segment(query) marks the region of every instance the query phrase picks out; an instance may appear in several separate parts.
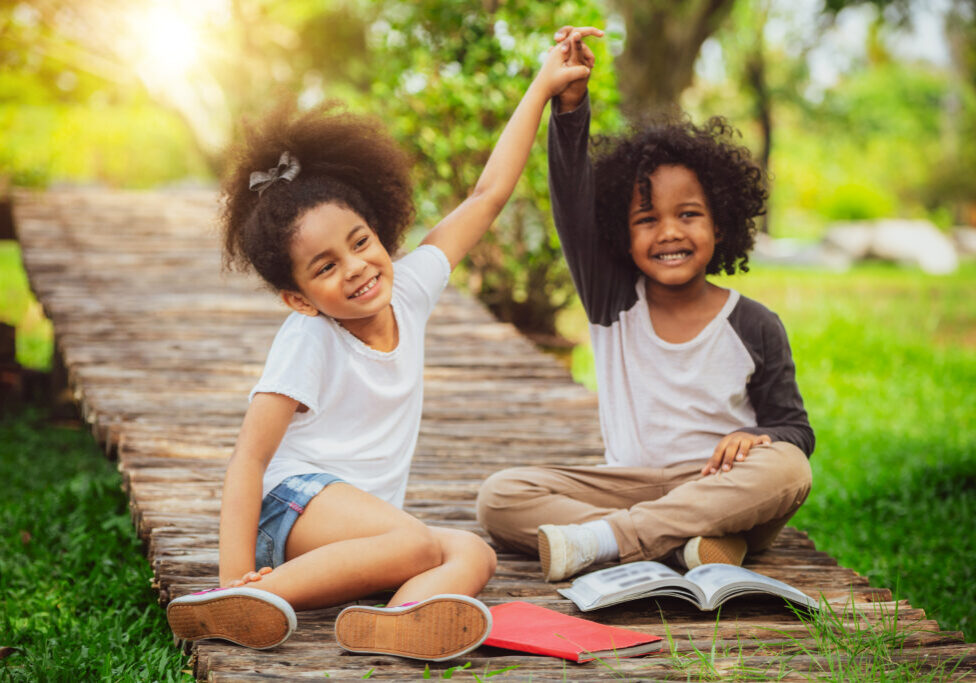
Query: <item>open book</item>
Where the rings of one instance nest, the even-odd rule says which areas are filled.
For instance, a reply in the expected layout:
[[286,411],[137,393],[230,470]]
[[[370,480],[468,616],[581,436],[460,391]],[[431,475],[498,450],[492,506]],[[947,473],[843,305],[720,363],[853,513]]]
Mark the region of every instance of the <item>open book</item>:
[[814,609],[819,609],[819,602],[786,583],[738,566],[723,564],[705,564],[687,572],[684,576],[664,564],[651,561],[641,561],[616,566],[586,574],[576,579],[569,588],[558,589],[559,593],[573,601],[581,611],[588,611],[623,602],[647,597],[668,596],[680,598],[693,603],[703,610],[713,610],[729,599],[743,594],[758,593],[777,595],[799,605]]

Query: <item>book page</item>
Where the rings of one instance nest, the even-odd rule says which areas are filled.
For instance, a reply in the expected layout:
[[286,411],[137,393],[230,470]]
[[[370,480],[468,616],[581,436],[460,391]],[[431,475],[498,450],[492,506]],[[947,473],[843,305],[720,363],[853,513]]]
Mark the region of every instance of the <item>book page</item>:
[[696,602],[699,600],[698,591],[677,572],[663,564],[651,561],[641,561],[616,566],[590,573],[576,579],[568,589],[558,589],[558,592],[574,601],[580,609],[584,611],[641,597],[653,591],[657,592],[661,588],[666,587],[670,590],[660,592]]
[[706,598],[708,607],[712,609],[729,597],[742,593],[753,592],[764,592],[784,597],[800,604],[817,607],[819,603],[797,589],[783,582],[742,567],[725,564],[705,564],[686,573],[685,578],[694,582],[700,587]]

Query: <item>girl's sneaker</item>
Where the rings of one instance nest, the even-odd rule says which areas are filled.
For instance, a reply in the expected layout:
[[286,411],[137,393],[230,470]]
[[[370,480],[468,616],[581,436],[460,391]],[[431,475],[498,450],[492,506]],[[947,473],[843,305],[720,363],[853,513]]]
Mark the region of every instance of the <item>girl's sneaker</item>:
[[237,587],[212,589],[180,597],[171,601],[167,607],[167,619],[174,634],[180,639],[191,640],[218,638],[256,649],[267,649],[284,642],[297,627],[297,620],[293,609],[286,600],[272,593],[254,588]]
[[490,634],[492,623],[491,613],[483,603],[469,596],[450,594],[441,594],[416,603],[395,607],[350,606],[338,614],[335,626],[336,639],[341,647],[352,652],[392,655],[430,661],[445,661],[462,655],[478,647]]

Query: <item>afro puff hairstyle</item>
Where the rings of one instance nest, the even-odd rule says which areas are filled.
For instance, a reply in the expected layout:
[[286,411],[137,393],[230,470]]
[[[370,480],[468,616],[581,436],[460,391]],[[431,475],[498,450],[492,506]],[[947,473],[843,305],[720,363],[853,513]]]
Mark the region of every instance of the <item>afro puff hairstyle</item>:
[[636,269],[630,254],[629,207],[636,183],[643,202],[651,206],[652,185],[649,177],[660,165],[682,165],[695,173],[704,191],[716,229],[716,245],[714,254],[706,269],[706,275],[733,274],[738,269],[748,272],[748,253],[754,244],[756,228],[755,218],[764,214],[767,195],[764,173],[752,159],[748,149],[733,142],[738,133],[723,117],[713,117],[702,126],[696,126],[685,117],[670,117],[646,125],[626,136],[597,138],[594,142],[593,161],[597,214],[607,227],[606,236],[613,254],[624,264]]
[[[245,121],[243,141],[229,151],[229,167],[221,186],[223,201],[219,222],[223,237],[224,267],[246,271],[253,268],[273,290],[299,290],[292,274],[289,246],[304,213],[324,203],[336,203],[358,214],[370,226],[388,252],[394,254],[415,216],[407,157],[377,120],[340,111],[334,102],[300,113],[292,102],[284,102],[255,124]],[[302,169],[292,181],[276,181],[260,193],[249,189],[250,173],[276,167],[284,150],[297,158]]]

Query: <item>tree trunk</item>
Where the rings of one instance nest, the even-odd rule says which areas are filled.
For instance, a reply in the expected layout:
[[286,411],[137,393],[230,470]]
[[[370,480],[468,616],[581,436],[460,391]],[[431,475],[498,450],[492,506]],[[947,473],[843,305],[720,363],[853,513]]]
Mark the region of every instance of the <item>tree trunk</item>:
[[693,67],[702,43],[714,33],[732,9],[735,0],[611,0],[614,7],[623,17],[626,27],[626,38],[624,50],[616,61],[623,113],[632,121],[675,106],[682,91],[690,85],[693,79]]

